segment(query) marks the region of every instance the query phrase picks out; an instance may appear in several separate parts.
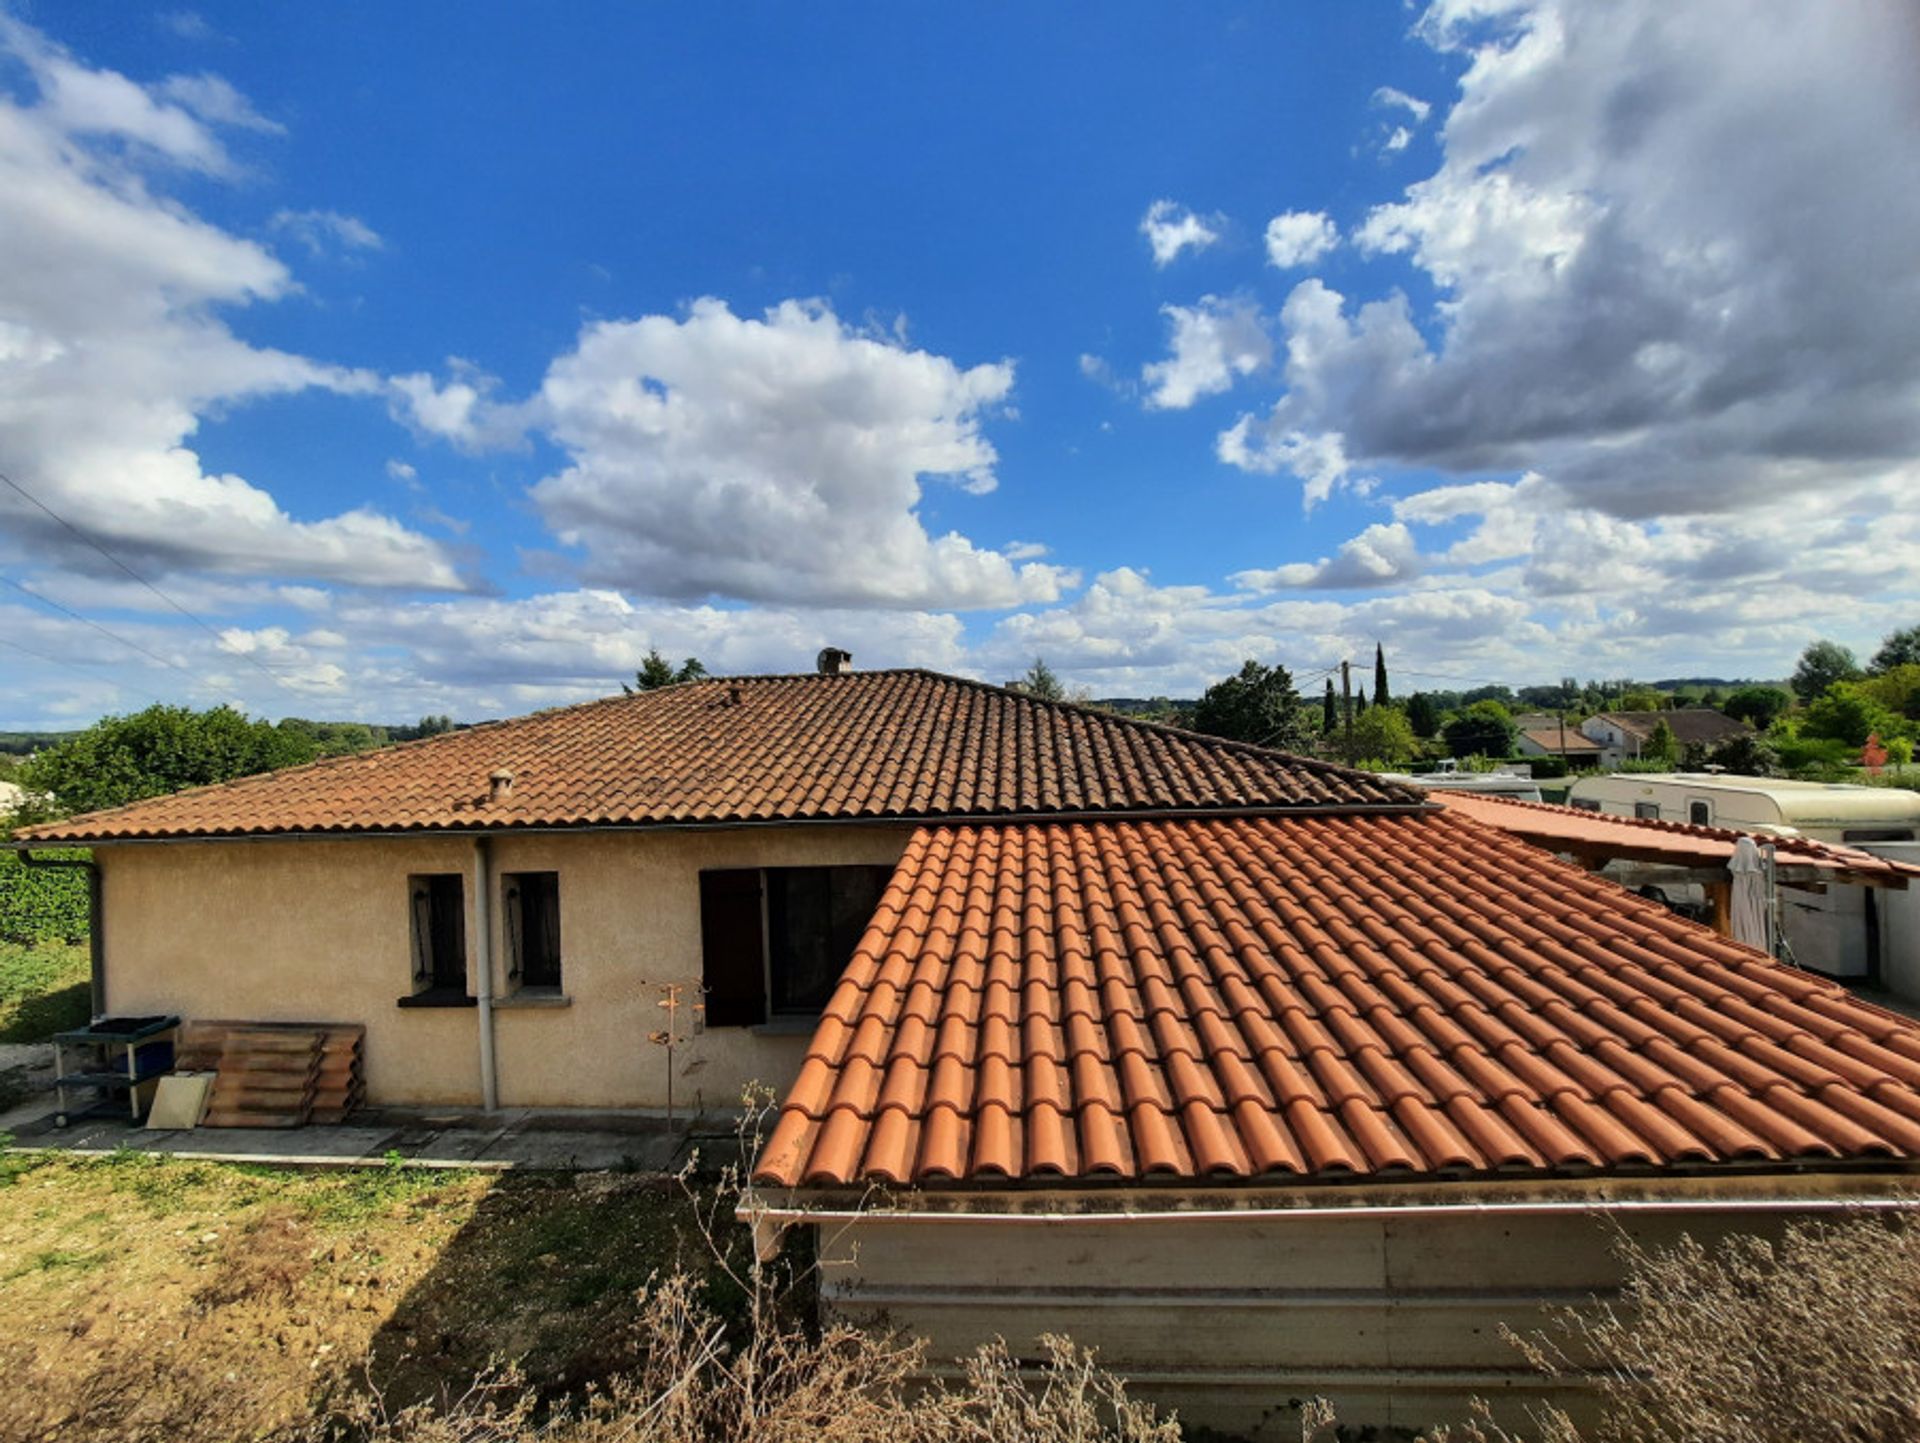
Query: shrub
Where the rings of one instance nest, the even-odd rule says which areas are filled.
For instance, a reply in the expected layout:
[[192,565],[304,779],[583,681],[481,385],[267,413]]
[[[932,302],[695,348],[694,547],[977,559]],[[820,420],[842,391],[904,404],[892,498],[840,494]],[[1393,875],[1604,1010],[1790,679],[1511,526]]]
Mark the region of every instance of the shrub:
[[[87,936],[89,929],[89,894],[87,874],[78,868],[40,868],[27,866],[13,853],[0,851],[0,941],[28,944],[46,941],[77,941]],[[47,855],[72,858],[85,853],[60,852]]]
[[1709,1439],[1739,1439],[1746,1443],[1888,1443],[1920,1437],[1920,1228],[1864,1217],[1837,1223],[1794,1223],[1778,1242],[1737,1234],[1709,1250],[1688,1237],[1670,1249],[1647,1250],[1620,1239],[1627,1280],[1618,1305],[1563,1313],[1553,1337],[1519,1341],[1524,1354],[1548,1373],[1560,1373],[1588,1356],[1607,1360],[1598,1380],[1604,1409],[1593,1443],[1689,1443]]

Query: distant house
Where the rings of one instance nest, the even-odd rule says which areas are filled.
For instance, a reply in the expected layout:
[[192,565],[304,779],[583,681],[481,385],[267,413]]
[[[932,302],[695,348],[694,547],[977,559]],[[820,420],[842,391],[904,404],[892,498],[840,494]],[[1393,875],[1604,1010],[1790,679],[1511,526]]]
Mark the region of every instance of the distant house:
[[[725,1107],[753,1077],[784,1087],[742,1211],[763,1250],[790,1228],[819,1229],[823,1306],[840,1314],[883,1313],[947,1360],[996,1335],[1030,1358],[1042,1333],[1068,1333],[1190,1423],[1278,1438],[1297,1399],[1329,1395],[1348,1424],[1420,1427],[1487,1397],[1509,1419],[1544,1393],[1576,1403],[1579,1380],[1537,1376],[1499,1333],[1620,1284],[1605,1218],[1644,1244],[1779,1229],[1787,1219],[1905,1206],[1920,1167],[1920,1028],[1391,779],[918,670],[825,674],[708,679],[535,715],[31,828],[21,845],[89,845],[100,870],[105,991],[95,1006],[229,1020],[361,1022],[373,1099],[451,1105],[644,1107],[694,1093]],[[671,984],[706,1008],[673,1054],[648,1042]]]
[[1555,720],[1546,726],[1520,729],[1516,732],[1515,751],[1519,756],[1560,757],[1577,767],[1601,766],[1604,750],[1603,744],[1584,734],[1577,725],[1563,727]]
[[1601,764],[1612,769],[1629,760],[1639,760],[1661,721],[1666,723],[1682,748],[1693,746],[1712,747],[1752,732],[1751,726],[1711,708],[1700,707],[1648,712],[1612,712],[1595,714],[1580,725],[1583,734],[1601,746]]

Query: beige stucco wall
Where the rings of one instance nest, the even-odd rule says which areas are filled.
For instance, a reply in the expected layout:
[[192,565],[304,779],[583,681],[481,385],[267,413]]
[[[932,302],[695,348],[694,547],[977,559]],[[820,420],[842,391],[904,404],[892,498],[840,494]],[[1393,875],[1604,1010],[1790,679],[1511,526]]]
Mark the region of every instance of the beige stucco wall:
[[1731,1201],[1724,1210],[1678,1213],[1577,1211],[1552,1215],[1475,1212],[1255,1217],[928,1221],[876,1215],[819,1228],[823,1306],[852,1321],[876,1320],[925,1338],[937,1373],[994,1337],[1005,1337],[1016,1358],[1038,1359],[1040,1334],[1059,1333],[1098,1350],[1099,1362],[1129,1380],[1134,1395],[1177,1410],[1184,1421],[1240,1437],[1289,1443],[1300,1438],[1300,1401],[1328,1397],[1343,1424],[1415,1429],[1468,1419],[1473,1398],[1485,1399],[1505,1424],[1533,1437],[1527,1411],[1549,1401],[1586,1420],[1594,1410],[1590,1394],[1534,1373],[1500,1329],[1538,1333],[1556,1310],[1612,1294],[1622,1279],[1612,1248],[1614,1224],[1645,1246],[1669,1246],[1685,1233],[1709,1244],[1735,1231],[1777,1236],[1787,1217],[1746,1211]]
[[[469,903],[469,969],[477,958],[471,923],[473,840],[423,837],[116,845],[96,850],[104,878],[107,1008],[118,1013],[176,1012],[187,1018],[364,1022],[369,1100],[380,1103],[473,1105],[480,1100],[477,1008],[400,1008],[396,1000],[410,991],[409,877],[416,873],[462,871]],[[805,826],[667,832],[590,832],[500,837],[492,840],[494,990],[505,990],[498,887],[504,872],[550,870],[559,873],[565,1007],[499,1007],[495,1015],[498,1087],[502,1106],[659,1107],[667,1101],[667,1057],[646,1035],[664,1025],[662,984],[678,981],[697,989],[702,972],[698,874],[704,867],[893,864],[910,834],[905,827]],[[783,1089],[797,1071],[807,1036],[707,1029],[675,1052],[675,1103],[732,1108],[750,1080]]]

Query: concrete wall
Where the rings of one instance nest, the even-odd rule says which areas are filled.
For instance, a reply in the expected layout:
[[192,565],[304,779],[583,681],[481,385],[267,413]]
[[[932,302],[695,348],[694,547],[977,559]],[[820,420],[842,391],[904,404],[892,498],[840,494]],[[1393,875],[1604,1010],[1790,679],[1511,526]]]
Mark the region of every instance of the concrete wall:
[[[1053,1331],[1098,1348],[1100,1363],[1130,1380],[1134,1394],[1178,1410],[1183,1420],[1235,1436],[1292,1443],[1300,1437],[1298,1404],[1319,1395],[1334,1401],[1342,1424],[1414,1428],[1468,1418],[1471,1398],[1485,1398],[1503,1422],[1532,1436],[1526,1409],[1549,1399],[1583,1419],[1593,1410],[1586,1394],[1535,1375],[1499,1330],[1538,1330],[1552,1309],[1606,1294],[1620,1283],[1607,1224],[1594,1212],[1528,1215],[1490,1210],[1335,1217],[1187,1219],[1151,1215],[1114,1221],[910,1220],[871,1215],[851,1225],[820,1225],[825,1307],[862,1322],[876,1317],[931,1340],[931,1359],[953,1360],[1000,1334],[1019,1358],[1037,1358],[1036,1337]],[[1685,1231],[1706,1242],[1736,1230],[1777,1234],[1783,1217],[1731,1211],[1702,1213],[1616,1212],[1613,1217],[1643,1244],[1670,1244]]]
[[[457,871],[466,876],[469,974],[477,957],[472,931],[474,842],[469,838],[370,838],[117,845],[96,849],[103,874],[108,1008],[120,1015],[170,1011],[189,1018],[364,1022],[369,1100],[377,1103],[473,1105],[480,1099],[476,1008],[400,1008],[398,999],[412,992],[409,883],[412,874]],[[702,972],[698,872],[716,867],[895,863],[910,832],[904,827],[815,826],[704,831],[567,833],[493,838],[495,992],[506,991],[498,879],[507,872],[552,870],[559,874],[565,1006],[499,1006],[495,1020],[500,1100],[504,1106],[657,1107],[666,1103],[667,1054],[645,1038],[664,1024],[661,985],[682,981],[695,1003]],[[797,1072],[807,1037],[716,1027],[675,1050],[675,1102],[730,1108],[750,1080],[783,1089]]]

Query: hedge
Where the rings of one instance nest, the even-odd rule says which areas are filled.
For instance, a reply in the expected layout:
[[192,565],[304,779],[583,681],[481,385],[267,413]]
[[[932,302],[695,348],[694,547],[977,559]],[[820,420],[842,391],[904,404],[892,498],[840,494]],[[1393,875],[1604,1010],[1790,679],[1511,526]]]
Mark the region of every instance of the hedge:
[[[84,869],[27,867],[13,853],[0,853],[0,941],[31,943],[53,940],[78,941],[88,935],[90,920],[88,876]],[[83,858],[85,853],[61,852],[46,855]]]

